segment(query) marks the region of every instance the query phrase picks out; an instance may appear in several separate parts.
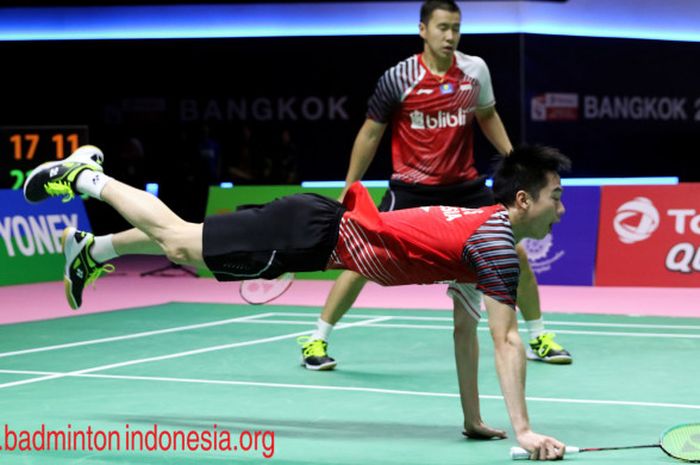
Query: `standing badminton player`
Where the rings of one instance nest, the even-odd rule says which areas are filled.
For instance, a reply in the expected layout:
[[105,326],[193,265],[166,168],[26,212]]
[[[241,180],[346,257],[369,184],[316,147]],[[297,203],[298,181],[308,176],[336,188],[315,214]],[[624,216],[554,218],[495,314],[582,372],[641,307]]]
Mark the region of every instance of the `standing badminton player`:
[[[454,0],[427,0],[421,6],[419,30],[423,43],[423,52],[407,58],[386,71],[379,80],[368,104],[367,118],[356,136],[346,177],[347,186],[361,179],[373,160],[386,128],[391,124],[393,174],[387,191],[379,207],[380,212],[431,205],[448,205],[472,208],[495,204],[493,195],[476,169],[473,155],[474,119],[482,132],[501,155],[507,155],[513,148],[495,106],[495,99],[488,67],[481,58],[459,52],[461,12]],[[329,294],[314,331],[310,337],[301,340],[306,369],[315,370],[333,370],[337,362],[328,353],[328,341],[334,326],[351,307],[367,281],[363,274],[346,270],[339,276]],[[557,364],[572,363],[571,354],[554,340],[554,334],[545,330],[541,312],[537,283],[523,247],[518,245],[521,272],[517,300],[530,336],[526,352],[528,359]],[[454,309],[464,312],[465,302],[472,299],[473,287],[454,282],[446,291],[454,302]]]
[[[108,203],[135,228],[115,234],[96,238],[91,234],[68,227],[61,236],[66,262],[64,279],[68,301],[74,309],[81,305],[83,287],[105,271],[106,261],[119,255],[136,254],[166,255],[173,263],[207,268],[221,281],[261,278],[272,279],[285,272],[329,269],[349,269],[383,285],[417,284],[450,281],[473,283],[485,296],[499,379],[513,429],[520,445],[538,459],[558,459],[564,455],[564,445],[556,439],[532,432],[525,402],[525,354],[517,329],[515,310],[519,265],[515,244],[524,237],[543,238],[564,213],[559,171],[569,168],[570,160],[554,149],[539,146],[519,148],[503,159],[494,177],[494,193],[500,204],[473,209],[435,206],[379,213],[361,183],[351,185],[342,203],[314,194],[301,194],[285,197],[264,205],[227,214],[207,217],[203,223],[185,222],[155,196],[129,186],[102,173],[103,152],[93,146],[83,146],[65,160],[46,163],[36,168],[25,182],[24,195],[29,202],[38,202],[52,196],[63,196],[65,200],[82,193]],[[466,357],[473,361],[458,366],[466,433],[477,438],[505,437],[505,432],[487,426],[481,419],[477,386],[478,357]],[[463,325],[470,338],[465,350],[478,350],[476,336],[480,295],[474,293],[461,312],[456,312],[456,325]]]

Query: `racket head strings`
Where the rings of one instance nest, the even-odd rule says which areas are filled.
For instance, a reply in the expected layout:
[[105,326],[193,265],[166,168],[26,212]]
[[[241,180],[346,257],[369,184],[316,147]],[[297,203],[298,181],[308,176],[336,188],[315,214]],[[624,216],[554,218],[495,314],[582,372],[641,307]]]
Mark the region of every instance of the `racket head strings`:
[[674,458],[693,463],[700,463],[700,423],[690,423],[688,424],[683,424],[672,427],[662,433],[660,441],[660,446],[665,453]]
[[241,281],[239,289],[239,293],[242,299],[248,303],[254,305],[260,305],[268,303],[284,294],[291,286],[295,278],[294,273],[288,272],[272,280],[261,279],[257,279]]

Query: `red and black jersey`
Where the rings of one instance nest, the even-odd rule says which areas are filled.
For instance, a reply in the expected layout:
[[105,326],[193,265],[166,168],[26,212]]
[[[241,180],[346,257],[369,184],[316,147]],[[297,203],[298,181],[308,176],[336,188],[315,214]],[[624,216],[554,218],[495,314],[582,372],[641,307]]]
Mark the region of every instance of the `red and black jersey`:
[[370,100],[367,116],[375,121],[392,124],[392,145],[393,179],[407,183],[438,185],[454,184],[476,178],[478,174],[474,165],[472,120],[476,109],[486,108],[495,104],[488,67],[481,58],[455,52],[453,64],[444,76],[438,76],[431,73],[423,62],[420,54],[412,56],[386,71],[380,79]]
[[365,188],[359,183],[354,183],[345,196],[344,203],[347,209],[341,221],[338,242],[331,256],[329,268],[343,268],[355,271],[369,279],[383,285],[422,284],[450,281],[473,283],[485,294],[514,307],[519,271],[519,263],[515,248],[515,242],[507,212],[501,204],[474,209],[456,207],[432,206],[379,213]]

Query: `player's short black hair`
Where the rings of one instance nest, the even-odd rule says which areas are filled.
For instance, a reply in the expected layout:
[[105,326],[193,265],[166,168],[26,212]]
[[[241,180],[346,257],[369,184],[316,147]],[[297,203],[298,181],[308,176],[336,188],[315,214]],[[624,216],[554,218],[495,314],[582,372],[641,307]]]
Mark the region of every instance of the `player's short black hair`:
[[523,145],[515,149],[506,157],[501,160],[496,169],[493,179],[493,190],[496,201],[510,207],[515,204],[516,195],[518,191],[523,190],[527,192],[537,201],[540,192],[548,183],[547,173],[560,173],[571,169],[571,160],[555,148],[538,145]]
[[420,11],[420,22],[427,25],[431,17],[433,12],[438,9],[447,11],[452,12],[461,13],[460,9],[456,2],[452,0],[426,0],[422,5]]

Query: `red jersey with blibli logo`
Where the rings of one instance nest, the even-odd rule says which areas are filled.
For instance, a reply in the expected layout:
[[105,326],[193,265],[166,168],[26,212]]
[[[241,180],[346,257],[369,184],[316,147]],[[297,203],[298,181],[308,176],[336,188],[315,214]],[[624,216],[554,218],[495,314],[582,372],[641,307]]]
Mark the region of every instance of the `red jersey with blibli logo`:
[[382,285],[425,284],[454,280],[459,282],[476,283],[480,290],[510,305],[514,304],[519,268],[515,245],[506,210],[500,205],[471,209],[456,207],[432,206],[379,213],[365,188],[357,181],[349,189],[344,199],[347,210],[342,218],[338,242],[331,256],[329,267],[350,269]]
[[473,136],[472,123],[475,110],[489,107],[495,104],[488,67],[481,58],[455,52],[453,64],[443,77],[432,74],[423,62],[420,54],[410,57],[386,71],[380,79],[370,100],[367,116],[375,121],[392,124],[392,154],[393,172],[392,179],[410,184],[443,185],[454,184],[474,179],[478,176],[473,157]]

